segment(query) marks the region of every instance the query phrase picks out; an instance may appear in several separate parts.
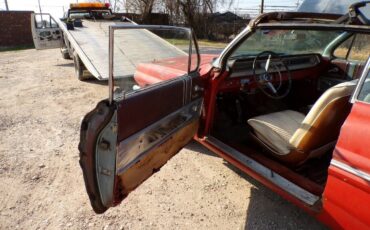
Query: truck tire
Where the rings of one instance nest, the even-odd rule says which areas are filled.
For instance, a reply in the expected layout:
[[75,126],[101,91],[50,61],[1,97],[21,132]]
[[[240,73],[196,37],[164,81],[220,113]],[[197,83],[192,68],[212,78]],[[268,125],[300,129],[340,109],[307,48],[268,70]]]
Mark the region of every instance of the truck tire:
[[62,51],[61,54],[62,52],[62,58],[65,59],[70,59],[68,60],[72,59],[69,54],[67,50],[67,52]]
[[83,81],[87,80],[91,78],[89,75],[84,74],[84,72],[87,72],[87,70],[83,63],[79,57],[75,52],[73,56],[75,70],[75,74],[77,78],[81,81]]

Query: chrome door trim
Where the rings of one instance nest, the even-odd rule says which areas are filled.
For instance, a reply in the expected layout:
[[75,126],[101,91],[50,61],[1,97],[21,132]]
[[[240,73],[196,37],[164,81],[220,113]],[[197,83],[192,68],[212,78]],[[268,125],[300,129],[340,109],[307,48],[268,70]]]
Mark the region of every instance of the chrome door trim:
[[367,77],[367,75],[370,70],[369,71],[370,65],[370,56],[369,56],[365,66],[362,74],[358,83],[357,84],[356,88],[350,101],[351,103],[355,103],[357,100],[358,96],[365,81]]
[[360,178],[369,182],[370,182],[370,174],[367,173],[361,170],[355,168],[347,164],[337,160],[333,159],[331,161],[331,165],[335,166],[335,167],[345,171],[359,177]]
[[249,157],[235,149],[225,144],[219,140],[211,136],[206,137],[206,141],[223,151],[230,155],[245,166],[249,168],[272,183],[291,195],[307,204],[312,206],[322,198],[317,196],[302,188],[291,182],[272,170],[266,167]]
[[151,149],[167,140],[173,134],[181,129],[191,122],[200,118],[201,108],[203,104],[203,99],[199,99],[192,102],[151,125],[127,138],[119,143],[117,143],[118,145],[116,161],[116,173],[117,175],[121,174],[149,153]]

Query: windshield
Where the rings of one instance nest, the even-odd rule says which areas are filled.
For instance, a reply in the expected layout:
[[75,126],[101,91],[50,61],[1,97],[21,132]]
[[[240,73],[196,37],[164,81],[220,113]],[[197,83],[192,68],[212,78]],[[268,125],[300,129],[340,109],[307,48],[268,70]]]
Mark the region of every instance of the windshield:
[[257,29],[253,34],[246,39],[234,52],[231,56],[231,58],[236,58],[242,56],[254,56],[264,51],[272,51],[276,53],[289,55],[297,54],[318,53],[322,54],[325,49],[332,41],[343,33],[342,31],[325,31],[313,30],[277,29]]

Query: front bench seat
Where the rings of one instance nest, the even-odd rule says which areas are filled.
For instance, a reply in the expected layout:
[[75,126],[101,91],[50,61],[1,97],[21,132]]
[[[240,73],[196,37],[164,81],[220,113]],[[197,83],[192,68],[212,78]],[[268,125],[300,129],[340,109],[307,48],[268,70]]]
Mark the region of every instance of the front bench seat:
[[357,81],[345,82],[332,87],[325,92],[315,103],[307,115],[291,110],[287,110],[259,116],[249,119],[248,123],[253,129],[252,136],[261,144],[265,147],[276,157],[282,161],[291,165],[298,165],[310,158],[317,157],[325,153],[334,146],[339,135],[340,129],[350,111],[351,107],[349,100],[351,95],[355,88]]

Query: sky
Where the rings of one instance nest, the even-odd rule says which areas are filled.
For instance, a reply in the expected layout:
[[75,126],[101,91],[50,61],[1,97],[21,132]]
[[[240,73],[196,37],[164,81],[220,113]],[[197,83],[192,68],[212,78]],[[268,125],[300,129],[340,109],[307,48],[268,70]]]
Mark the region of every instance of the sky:
[[[63,10],[67,10],[70,2],[77,2],[73,0],[40,0],[43,12],[51,13],[57,17],[61,17],[63,14]],[[260,0],[234,0],[234,4],[228,9],[227,6],[219,7],[219,11],[224,11],[228,10],[232,11],[236,11],[239,13],[248,13],[252,10],[256,10],[260,4]],[[38,4],[38,0],[8,0],[8,5],[10,10],[31,10],[37,12],[39,12]],[[287,10],[286,6],[296,6],[297,1],[302,2],[302,0],[265,0],[265,5],[268,11],[273,8],[269,6],[281,6]],[[4,0],[0,0],[0,9],[3,10],[5,9],[5,5]],[[84,0],[80,0],[81,3]]]

